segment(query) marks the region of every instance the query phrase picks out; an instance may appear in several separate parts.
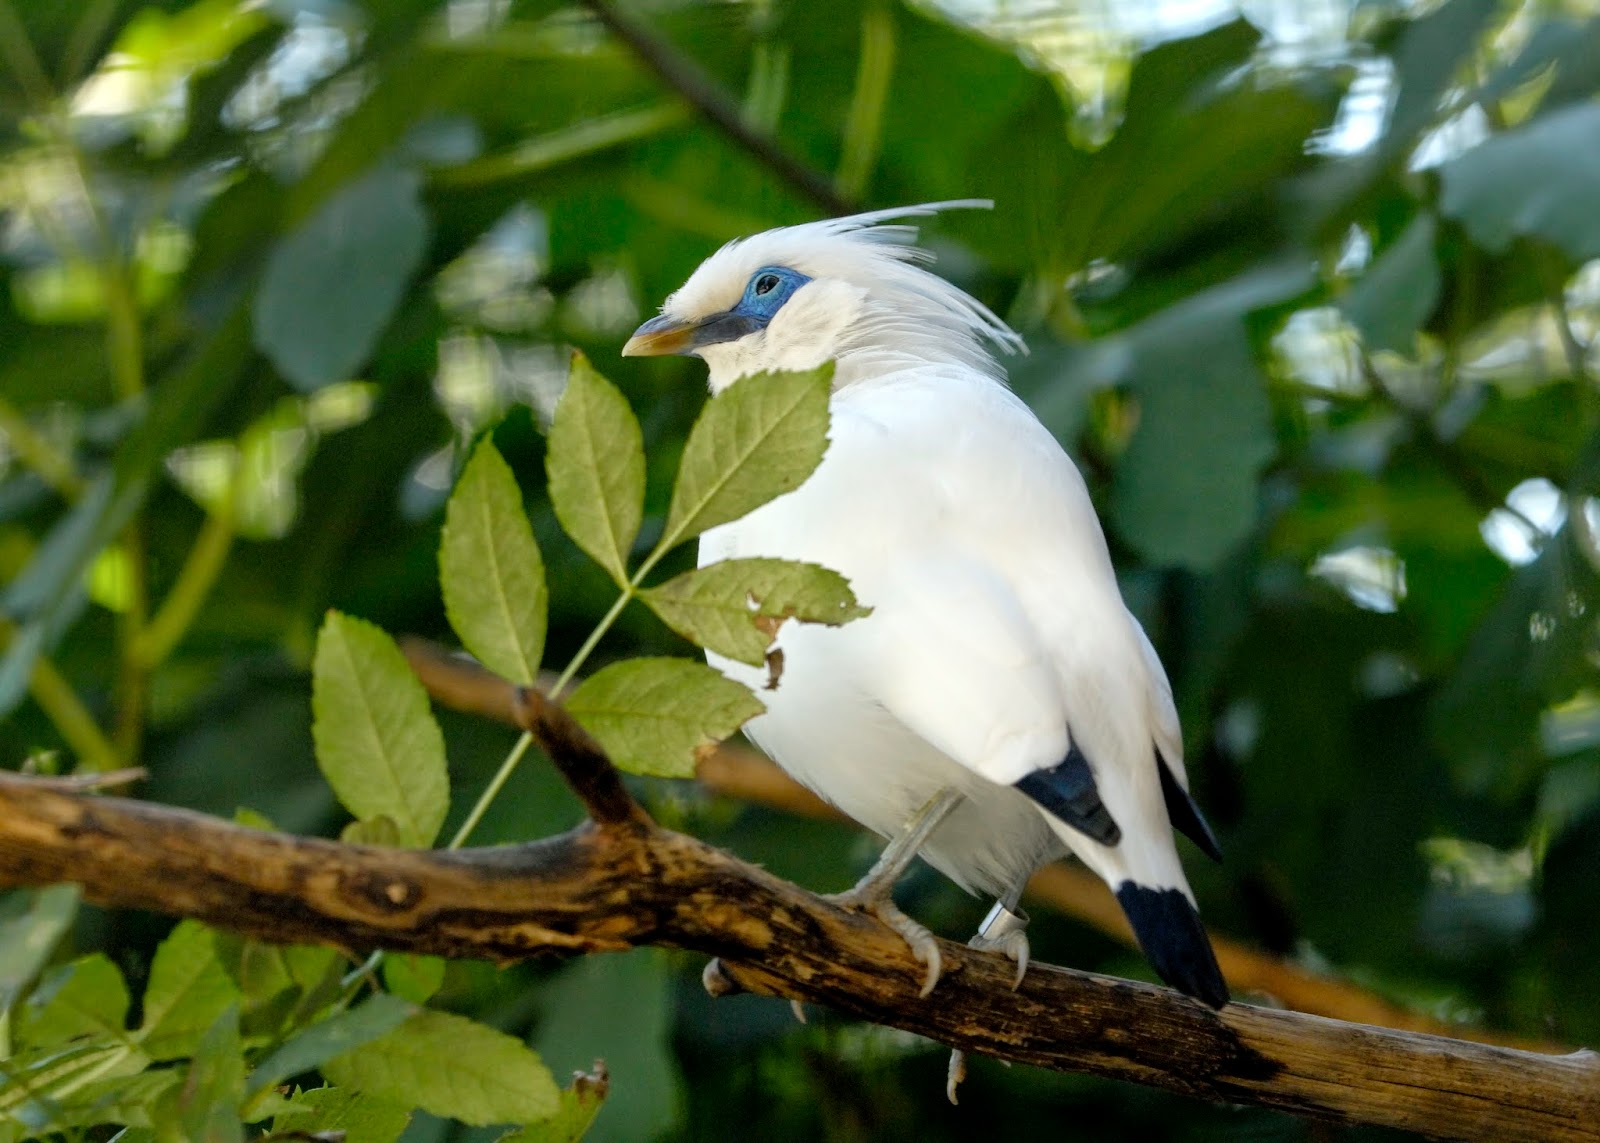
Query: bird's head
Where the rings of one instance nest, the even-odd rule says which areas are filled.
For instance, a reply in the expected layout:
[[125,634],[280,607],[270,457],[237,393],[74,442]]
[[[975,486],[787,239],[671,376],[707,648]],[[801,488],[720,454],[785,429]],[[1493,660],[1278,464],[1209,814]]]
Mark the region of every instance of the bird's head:
[[623,355],[689,354],[708,362],[712,391],[719,391],[741,376],[766,371],[811,369],[829,360],[836,360],[836,387],[918,365],[958,363],[998,377],[1001,372],[988,343],[1010,353],[1023,349],[1021,339],[980,302],[922,267],[932,256],[915,246],[916,227],[879,225],[893,219],[930,216],[940,209],[991,205],[987,202],[961,201],[900,208],[771,230],[728,244],[707,259],[665,303],[659,316],[644,323],[624,347]]

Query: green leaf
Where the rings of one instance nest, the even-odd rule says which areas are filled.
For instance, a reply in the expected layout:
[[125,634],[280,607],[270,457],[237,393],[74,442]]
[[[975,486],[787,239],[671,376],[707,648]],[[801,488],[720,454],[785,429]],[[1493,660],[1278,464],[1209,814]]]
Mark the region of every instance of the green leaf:
[[5,1081],[0,1087],[0,1123],[6,1122],[8,1117],[26,1115],[30,1118],[53,1119],[55,1107],[72,1094],[99,1080],[136,1074],[149,1065],[149,1057],[125,1041],[117,1042],[102,1039],[74,1044],[61,1050],[43,1049],[13,1056],[0,1065],[0,1078]]
[[188,1139],[210,1143],[238,1143],[245,1137],[239,1109],[244,1093],[245,1063],[237,1008],[229,1006],[205,1032],[198,1045],[177,1101],[180,1121]]
[[442,957],[392,953],[383,960],[382,972],[385,985],[391,992],[417,1004],[426,1003],[441,987],[445,978],[446,962]]
[[639,595],[671,628],[700,646],[749,665],[761,666],[783,619],[838,626],[871,613],[858,605],[845,576],[816,564],[767,558],[725,560],[685,573]]
[[143,1051],[158,1060],[191,1055],[199,1042],[221,1015],[240,1001],[241,994],[218,958],[214,932],[196,921],[181,921],[157,949],[144,997],[144,1015],[138,1038]]
[[703,664],[680,658],[641,658],[610,665],[584,681],[563,705],[595,737],[618,767],[633,773],[664,777],[692,777],[697,749],[723,740],[766,708],[747,687]]
[[1389,350],[1406,353],[1413,351],[1416,331],[1424,325],[1436,304],[1441,290],[1441,276],[1434,248],[1436,223],[1432,213],[1421,212],[1389,247],[1381,253],[1351,289],[1342,306],[1348,320],[1359,330],[1369,351]]
[[[578,1143],[586,1134],[605,1103],[609,1088],[609,1077],[602,1071],[597,1075],[578,1073],[571,1085],[560,1092],[560,1107],[554,1116],[501,1137],[498,1143]],[[644,1128],[647,1132],[661,1127],[661,1119],[657,1116]]]
[[350,377],[370,355],[421,262],[428,240],[428,220],[419,198],[420,178],[414,171],[382,166],[329,197],[315,214],[277,244],[268,259],[254,307],[254,343],[296,387],[307,392]]
[[822,460],[826,447],[833,364],[804,373],[765,373],[742,378],[706,403],[686,442],[669,509],[666,527],[658,550],[663,551],[706,530],[740,518],[774,498],[801,486]]
[[313,734],[318,765],[344,806],[363,822],[386,814],[401,828],[403,844],[422,847],[432,844],[448,810],[448,780],[443,736],[429,709],[427,694],[391,638],[375,625],[330,610],[319,635],[313,665]]
[[40,983],[19,1013],[16,1037],[20,1043],[31,1046],[55,1046],[86,1035],[98,1035],[115,1039],[126,1035],[126,1018],[131,999],[121,972],[104,954],[95,953],[53,970]]
[[568,384],[557,406],[549,435],[547,466],[549,495],[556,515],[566,533],[620,585],[628,582],[627,561],[642,520],[646,472],[641,429],[626,399],[618,389],[596,371],[581,352],[574,352]]
[[448,620],[466,648],[489,669],[520,685],[532,684],[540,665],[546,633],[547,593],[544,568],[515,477],[488,437],[477,446],[448,503],[439,556],[441,584]]
[[1574,263],[1600,257],[1600,211],[1594,210],[1600,191],[1600,104],[1589,101],[1563,108],[1491,138],[1441,166],[1440,212],[1461,222],[1475,242],[1491,252],[1504,252],[1516,237],[1539,238],[1563,250]]
[[0,921],[0,1011],[8,1010],[21,992],[40,970],[76,916],[80,893],[74,885],[58,885],[35,891],[21,891],[10,896],[7,905],[26,902],[24,911]]
[[112,1124],[141,1128],[154,1128],[170,1105],[175,1103],[173,1089],[186,1078],[179,1068],[167,1068],[105,1078],[86,1084],[55,1102],[60,1111],[55,1120],[59,1128],[98,1126]]
[[338,1013],[310,1026],[281,1045],[256,1067],[249,1077],[248,1089],[255,1093],[318,1067],[331,1058],[346,1053],[390,1032],[417,1011],[416,1006],[403,998],[377,992],[356,1008]]
[[387,1102],[400,1103],[477,1126],[504,1123],[524,1123],[552,1116],[559,1108],[559,1089],[536,1053],[514,1037],[462,1016],[424,1009],[381,1038],[327,1062],[321,1070],[333,1082]]
[[296,1113],[281,1114],[273,1123],[273,1134],[293,1132],[309,1135],[343,1132],[343,1143],[394,1143],[409,1124],[412,1115],[405,1104],[390,1103],[346,1088],[328,1086],[298,1093],[290,1101]]

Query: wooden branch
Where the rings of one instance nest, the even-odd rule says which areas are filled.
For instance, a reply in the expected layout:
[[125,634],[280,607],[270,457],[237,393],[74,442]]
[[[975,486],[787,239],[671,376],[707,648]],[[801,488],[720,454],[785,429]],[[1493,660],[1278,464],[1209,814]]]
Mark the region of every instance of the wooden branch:
[[852,214],[857,208],[838,191],[830,180],[785,150],[777,140],[747,123],[735,102],[695,62],[607,0],[584,0],[584,4],[614,36],[624,43],[657,78],[739,146],[831,216]]
[[923,970],[901,939],[873,919],[849,913],[710,846],[630,814],[621,827],[587,824],[563,835],[523,846],[452,852],[354,846],[247,829],[211,817],[151,804],[69,792],[13,775],[0,776],[0,887],[76,882],[93,903],[177,914],[278,942],[318,942],[356,951],[373,947],[506,962],[541,953],[572,955],[655,943],[719,957],[733,982],[753,992],[816,1002],[967,1050],[1046,1067],[1127,1079],[1198,1097],[1412,1130],[1440,1138],[1507,1141],[1600,1141],[1600,1058],[1589,1051],[1551,1057],[1235,1004],[1218,1014],[1169,990],[1036,964],[1013,993],[1009,960],[941,941],[947,973],[930,999],[917,996]]
[[[1350,982],[1320,974],[1213,932],[1211,939],[1224,975],[1235,995],[1255,994],[1294,1011],[1401,1030],[1430,1033],[1548,1054],[1570,1050],[1565,1046],[1491,1030],[1450,1023],[1404,1007]],[[802,816],[845,821],[850,820],[754,750],[726,744],[700,751],[696,779],[711,791]],[[412,667],[434,699],[450,708],[517,726],[516,687],[467,658],[428,640],[405,636],[400,644]],[[1059,863],[1042,868],[1028,884],[1028,900],[1069,916],[1133,949],[1138,947],[1120,907],[1102,881],[1079,866]]]

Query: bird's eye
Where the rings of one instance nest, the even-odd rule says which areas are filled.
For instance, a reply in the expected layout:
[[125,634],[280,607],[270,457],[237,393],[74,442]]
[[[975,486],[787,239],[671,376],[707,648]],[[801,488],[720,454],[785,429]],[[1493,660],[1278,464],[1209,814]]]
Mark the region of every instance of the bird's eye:
[[754,287],[754,293],[758,296],[766,295],[776,289],[780,281],[777,275],[768,273],[758,278]]

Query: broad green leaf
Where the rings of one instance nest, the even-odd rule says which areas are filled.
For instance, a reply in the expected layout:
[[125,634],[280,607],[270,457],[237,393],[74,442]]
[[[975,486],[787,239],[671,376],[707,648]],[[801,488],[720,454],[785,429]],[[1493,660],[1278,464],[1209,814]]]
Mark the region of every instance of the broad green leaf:
[[378,992],[356,1007],[329,1017],[305,1029],[273,1051],[250,1075],[247,1086],[252,1093],[276,1085],[285,1080],[318,1067],[332,1057],[343,1054],[390,1032],[417,1011],[416,1006],[406,999]]
[[724,560],[683,574],[655,588],[641,592],[641,598],[674,630],[704,648],[742,662],[760,667],[783,619],[838,626],[871,613],[858,605],[847,581],[841,574],[812,563],[765,558]]
[[129,993],[120,970],[103,953],[95,953],[53,970],[36,987],[19,1013],[16,1033],[19,1042],[32,1046],[54,1046],[85,1035],[96,1035],[115,1039],[126,1035],[125,1023],[130,1001]]
[[43,1049],[13,1056],[0,1064],[0,1124],[12,1116],[49,1119],[53,1116],[53,1106],[96,1081],[112,1077],[124,1077],[142,1072],[150,1063],[150,1058],[127,1042],[98,1039],[58,1049]]
[[1493,252],[1504,252],[1516,237],[1543,239],[1565,252],[1575,264],[1600,256],[1600,211],[1594,209],[1600,195],[1600,104],[1588,100],[1539,117],[1518,128],[1496,135],[1441,166],[1440,212],[1461,222],[1475,242]]
[[463,1016],[424,1009],[383,1037],[327,1062],[321,1070],[336,1086],[348,1087],[382,1101],[418,1107],[435,1115],[455,1118],[472,1125],[523,1123],[550,1117],[559,1109],[559,1089],[538,1056],[518,1039]]
[[179,923],[157,949],[144,997],[143,1023],[138,1034],[139,1046],[152,1057],[159,1060],[191,1055],[202,1038],[223,1013],[240,1002],[242,996],[217,955],[214,932],[197,922],[187,920]]
[[1389,350],[1409,354],[1414,348],[1415,335],[1432,313],[1441,289],[1441,278],[1434,247],[1436,223],[1432,213],[1421,212],[1389,247],[1381,253],[1351,289],[1342,306],[1348,320],[1361,332],[1364,343],[1370,351]]
[[6,902],[7,906],[23,905],[22,909],[0,921],[0,1011],[9,1009],[20,993],[42,968],[56,945],[72,923],[78,909],[79,891],[75,885],[58,885],[35,891],[17,891]]
[[628,582],[627,561],[642,519],[646,472],[642,436],[637,420],[622,393],[594,369],[582,352],[574,352],[568,384],[557,406],[549,435],[547,466],[549,495],[556,515],[566,533],[620,585]]
[[245,1138],[239,1110],[244,1093],[245,1063],[237,1007],[230,1007],[206,1030],[197,1047],[177,1102],[180,1121],[188,1139],[213,1143],[238,1143]]
[[686,442],[672,496],[661,547],[666,549],[720,524],[736,520],[773,499],[800,486],[819,465],[826,449],[833,364],[803,373],[765,373],[742,378],[706,403]]
[[343,1087],[330,1086],[299,1092],[290,1101],[295,1111],[282,1113],[273,1122],[273,1133],[296,1132],[310,1135],[343,1132],[343,1143],[394,1143],[409,1124],[411,1117],[410,1102],[389,1102]]
[[400,827],[402,844],[424,848],[433,842],[448,809],[448,781],[443,736],[429,709],[427,694],[392,640],[381,628],[331,610],[319,633],[313,666],[313,734],[318,765],[343,805],[361,821],[387,815]]
[[633,773],[663,777],[689,778],[694,774],[696,749],[727,739],[747,721],[763,712],[764,706],[749,689],[701,663],[679,658],[641,658],[610,665],[584,681],[565,702],[566,709],[594,736],[619,768]]
[[382,972],[385,985],[392,993],[418,1004],[426,1003],[442,987],[447,965],[443,958],[425,955],[390,953],[383,961]]
[[428,242],[428,219],[419,199],[420,180],[416,172],[384,166],[347,185],[323,203],[318,211],[276,245],[267,261],[253,311],[255,344],[297,388],[307,392],[350,377],[368,359],[421,261]]
[[[608,1077],[579,1074],[571,1085],[560,1092],[560,1109],[549,1119],[528,1125],[501,1138],[497,1143],[576,1143],[584,1137],[605,1104],[609,1088]],[[649,1127],[658,1128],[662,1123],[657,1116]]]
[[139,1128],[157,1127],[168,1105],[175,1103],[173,1089],[186,1078],[179,1068],[165,1068],[100,1079],[84,1085],[56,1103],[59,1113],[54,1121],[61,1128],[95,1126],[113,1124]]
[[447,618],[466,648],[491,670],[520,685],[532,684],[539,668],[546,634],[547,592],[543,562],[526,515],[515,475],[487,436],[475,449],[448,503],[439,556],[441,582]]
[[404,845],[403,834],[399,825],[387,815],[380,815],[369,820],[348,822],[340,831],[340,840],[348,844],[395,847]]

